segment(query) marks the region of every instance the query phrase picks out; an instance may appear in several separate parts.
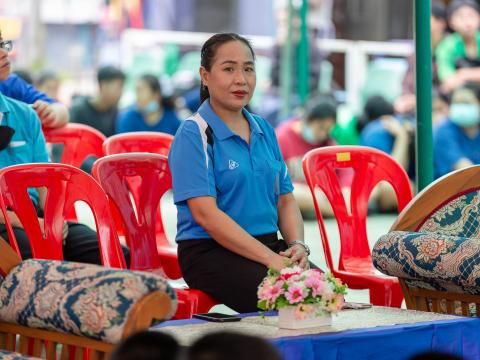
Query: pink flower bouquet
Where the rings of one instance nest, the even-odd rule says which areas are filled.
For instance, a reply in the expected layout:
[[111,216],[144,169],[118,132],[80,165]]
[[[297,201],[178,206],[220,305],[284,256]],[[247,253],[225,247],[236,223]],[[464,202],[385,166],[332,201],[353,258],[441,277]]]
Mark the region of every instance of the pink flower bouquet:
[[305,317],[311,315],[314,311],[317,316],[326,313],[335,313],[341,310],[344,303],[344,296],[346,293],[346,285],[343,285],[340,280],[335,278],[332,274],[325,274],[316,269],[304,270],[298,266],[283,268],[280,272],[270,269],[267,275],[258,288],[258,306],[262,311],[273,310],[278,310],[285,307],[291,306],[295,307],[295,318],[300,321]]

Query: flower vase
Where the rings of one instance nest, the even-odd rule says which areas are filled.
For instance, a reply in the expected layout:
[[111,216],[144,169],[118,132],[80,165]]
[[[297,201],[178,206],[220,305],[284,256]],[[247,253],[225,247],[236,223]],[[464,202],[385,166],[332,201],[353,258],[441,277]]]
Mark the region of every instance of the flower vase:
[[322,311],[315,305],[300,304],[296,306],[287,306],[279,309],[278,324],[279,328],[286,329],[301,329],[314,327],[329,326],[332,324],[332,314],[329,312]]

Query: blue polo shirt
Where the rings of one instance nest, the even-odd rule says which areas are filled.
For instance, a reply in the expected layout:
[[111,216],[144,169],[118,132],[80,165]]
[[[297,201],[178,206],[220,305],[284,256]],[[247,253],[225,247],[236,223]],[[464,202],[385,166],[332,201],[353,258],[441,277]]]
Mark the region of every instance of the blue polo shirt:
[[116,134],[120,133],[142,131],[151,131],[167,133],[174,136],[181,122],[172,108],[165,107],[161,118],[157,123],[152,126],[146,123],[144,116],[138,109],[136,105],[133,105],[121,112],[118,117],[116,124]]
[[42,100],[48,103],[55,103],[56,101],[43,93],[39,91],[33,86],[29,84],[24,80],[15,74],[11,74],[6,80],[0,81],[0,93],[11,98],[24,102],[28,104],[32,104],[38,100]]
[[463,158],[471,161],[475,164],[480,164],[480,132],[473,138],[468,137],[462,129],[462,128],[447,119],[436,128],[434,132],[434,169],[436,177],[440,177],[454,170],[454,165]]
[[381,120],[377,119],[367,124],[361,133],[360,141],[361,145],[366,146],[372,147],[390,154],[393,150],[394,138],[382,125]]
[[[26,163],[49,162],[47,150],[44,137],[41,128],[41,124],[39,119],[35,112],[27,105],[23,103],[7,97],[0,94],[0,105],[1,121],[0,125],[7,125],[11,127],[15,130],[12,140],[8,147],[0,152],[0,169],[8,166]],[[38,205],[38,193],[33,189],[29,189],[30,196],[36,205]]]
[[250,125],[250,146],[239,136],[233,133],[221,119],[213,111],[207,99],[200,107],[197,113],[182,123],[175,137],[169,155],[169,163],[172,175],[174,201],[178,211],[176,241],[211,238],[209,234],[195,222],[187,204],[187,200],[194,197],[209,196],[215,197],[218,208],[226,213],[246,231],[254,236],[278,232],[277,204],[279,196],[293,191],[292,183],[278,145],[273,128],[263,119],[243,109],[243,113]]

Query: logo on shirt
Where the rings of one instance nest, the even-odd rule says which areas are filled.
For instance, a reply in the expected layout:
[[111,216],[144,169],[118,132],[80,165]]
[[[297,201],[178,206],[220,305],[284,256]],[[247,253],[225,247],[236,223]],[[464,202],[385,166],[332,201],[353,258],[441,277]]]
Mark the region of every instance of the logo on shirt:
[[233,170],[239,167],[239,165],[236,161],[232,160],[229,160],[229,169],[232,170]]

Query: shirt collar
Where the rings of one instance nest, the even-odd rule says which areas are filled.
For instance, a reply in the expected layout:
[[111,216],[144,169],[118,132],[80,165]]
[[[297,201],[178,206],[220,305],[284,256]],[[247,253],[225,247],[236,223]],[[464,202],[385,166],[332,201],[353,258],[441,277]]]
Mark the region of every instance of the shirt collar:
[[[207,122],[212,129],[214,134],[219,140],[223,140],[236,135],[232,132],[219,116],[215,113],[210,105],[208,98],[201,105],[198,110],[198,112]],[[263,132],[254,117],[243,107],[242,111],[245,117],[248,121],[250,125],[251,132],[263,135]]]

